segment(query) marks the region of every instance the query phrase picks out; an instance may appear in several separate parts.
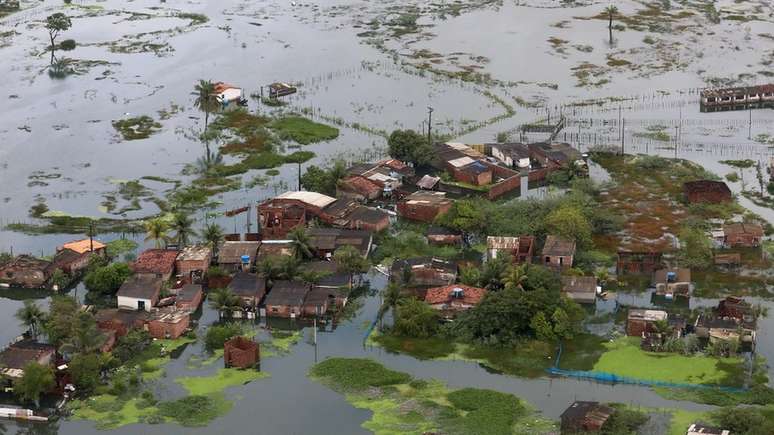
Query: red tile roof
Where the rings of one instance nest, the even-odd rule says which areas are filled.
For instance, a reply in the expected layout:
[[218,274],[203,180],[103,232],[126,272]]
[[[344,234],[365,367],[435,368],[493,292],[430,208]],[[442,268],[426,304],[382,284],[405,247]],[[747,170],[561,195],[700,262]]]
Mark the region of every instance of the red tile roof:
[[170,273],[173,271],[178,252],[173,250],[157,249],[149,249],[140,254],[132,267],[135,273],[148,273],[165,274]]
[[431,288],[426,291],[425,302],[432,305],[452,302],[454,299],[452,295],[455,289],[462,289],[462,298],[456,299],[465,304],[474,305],[478,304],[482,300],[486,293],[486,289],[479,288],[458,284],[454,284],[446,286]]
[[363,177],[359,176],[353,176],[343,179],[341,183],[353,191],[368,196],[372,194],[377,194],[381,192],[381,188],[377,185],[369,180]]

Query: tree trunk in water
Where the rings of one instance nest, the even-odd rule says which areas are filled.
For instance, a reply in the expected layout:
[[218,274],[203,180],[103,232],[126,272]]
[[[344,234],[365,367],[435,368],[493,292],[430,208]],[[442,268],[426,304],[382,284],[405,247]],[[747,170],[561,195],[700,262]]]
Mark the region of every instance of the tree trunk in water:
[[609,29],[612,30],[612,23],[613,19],[612,14],[609,14]]

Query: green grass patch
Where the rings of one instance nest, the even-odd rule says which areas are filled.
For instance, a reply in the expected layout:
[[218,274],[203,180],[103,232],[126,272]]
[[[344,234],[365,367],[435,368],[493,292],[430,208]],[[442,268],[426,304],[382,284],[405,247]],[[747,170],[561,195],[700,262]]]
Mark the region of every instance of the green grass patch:
[[239,385],[243,385],[255,380],[266,378],[269,374],[261,371],[250,369],[222,368],[217,371],[214,375],[203,377],[181,377],[174,380],[179,383],[192,395],[206,395],[221,392],[227,388]]
[[738,168],[751,168],[756,166],[756,161],[749,159],[742,160],[720,160],[719,163]]
[[303,330],[290,331],[274,330],[271,333],[271,341],[262,345],[264,349],[267,349],[261,353],[264,357],[275,356],[279,354],[286,354],[290,352],[291,347],[297,344],[303,337]]
[[72,418],[78,420],[89,420],[95,422],[98,429],[104,430],[113,429],[130,424],[145,422],[145,416],[151,415],[156,411],[155,407],[138,408],[138,404],[141,400],[136,398],[125,400],[115,396],[106,394],[96,396],[86,399],[73,401],[68,405],[72,413]]
[[167,420],[175,421],[184,426],[191,427],[196,427],[207,426],[211,421],[220,416],[227,414],[233,406],[233,403],[229,401],[221,394],[214,394],[207,396],[188,396],[177,400],[159,403],[158,406],[158,415],[162,421]]
[[452,391],[439,382],[412,379],[410,375],[390,370],[371,360],[363,359],[333,358],[311,367],[310,376],[337,391],[346,394],[347,401],[357,408],[367,409],[373,412],[372,418],[363,424],[364,428],[380,435],[441,433],[450,434],[541,434],[556,433],[557,428],[554,423],[539,416],[515,396],[490,390],[470,388]]
[[162,125],[149,116],[145,115],[137,117],[129,118],[112,122],[113,127],[120,133],[124,140],[136,140],[149,138],[151,134],[155,133],[161,129]]
[[335,139],[339,136],[339,129],[315,122],[303,117],[297,116],[287,116],[276,120],[271,123],[270,128],[279,134],[281,139],[290,139],[298,143],[303,145]]
[[639,347],[640,339],[636,337],[625,337],[603,345],[608,349],[593,366],[593,370],[637,379],[678,383],[710,385],[740,386],[736,381],[743,370],[743,360],[739,358],[718,358],[699,356],[687,356],[675,354],[645,352]]

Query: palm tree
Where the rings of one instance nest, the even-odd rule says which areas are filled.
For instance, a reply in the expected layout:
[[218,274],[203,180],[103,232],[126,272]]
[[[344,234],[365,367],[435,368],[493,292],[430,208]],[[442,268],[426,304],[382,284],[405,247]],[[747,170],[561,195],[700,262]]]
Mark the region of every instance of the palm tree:
[[22,322],[22,324],[28,328],[34,338],[37,338],[40,329],[45,319],[45,314],[41,308],[34,302],[30,300],[24,300],[24,306],[18,309],[15,315],[16,318]]
[[300,262],[297,258],[293,257],[283,257],[279,265],[279,272],[278,277],[285,280],[292,280],[298,277],[300,272],[299,268],[300,266]]
[[151,240],[155,240],[155,245],[157,249],[162,247],[162,240],[165,244],[168,239],[167,232],[169,228],[168,224],[160,218],[156,218],[146,221],[145,224],[146,236],[144,240],[147,242]]
[[312,257],[313,256],[310,239],[304,228],[300,227],[293,230],[289,234],[289,238],[291,241],[292,252],[294,257],[299,260],[304,260]]
[[370,265],[367,259],[362,256],[358,250],[351,246],[348,245],[336,250],[333,257],[339,271],[349,274],[349,287],[352,288],[354,280],[356,274],[361,274],[367,271]]
[[612,24],[614,15],[618,13],[618,8],[614,5],[609,5],[609,6],[605,8],[605,12],[608,16],[609,22],[609,30],[612,31]]
[[523,285],[527,279],[526,266],[524,265],[517,265],[509,267],[503,274],[502,277],[502,281],[506,288],[511,289],[517,289],[524,290]]
[[233,311],[241,307],[241,299],[228,288],[219,288],[221,289],[216,289],[210,292],[207,298],[211,307],[217,310],[221,318],[226,313],[229,317]]
[[191,237],[196,235],[196,232],[192,228],[194,221],[187,215],[180,212],[174,215],[173,221],[171,227],[175,232],[175,239],[178,245],[182,247],[187,245]]
[[388,309],[392,309],[394,313],[394,310],[403,299],[404,297],[401,292],[401,288],[398,284],[394,283],[390,283],[383,291],[383,301],[379,311],[379,317],[381,318]]
[[215,256],[217,256],[218,249],[221,242],[223,238],[223,229],[216,223],[210,223],[212,224],[207,224],[202,234],[202,238],[206,241],[207,245],[211,247]]
[[223,163],[223,158],[221,154],[217,152],[212,153],[207,145],[205,155],[196,159],[195,164],[195,170],[198,174],[205,175],[210,173],[213,169],[217,167]]
[[607,283],[610,279],[610,274],[608,270],[604,268],[599,268],[595,271],[595,275],[598,281],[600,286],[604,288]]
[[219,103],[216,97],[214,83],[210,80],[199,80],[194,89],[193,96],[195,96],[194,105],[193,106],[205,113],[205,120],[204,131],[206,132],[208,125],[208,120],[210,112],[216,111],[219,107]]

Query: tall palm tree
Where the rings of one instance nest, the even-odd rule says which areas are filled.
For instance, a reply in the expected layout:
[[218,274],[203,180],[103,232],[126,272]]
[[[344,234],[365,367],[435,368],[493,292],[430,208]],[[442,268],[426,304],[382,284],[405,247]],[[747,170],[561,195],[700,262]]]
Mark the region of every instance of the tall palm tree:
[[210,306],[218,311],[220,318],[226,313],[229,317],[232,313],[232,312],[241,307],[241,299],[228,288],[222,288],[211,291],[207,296]]
[[15,315],[16,318],[22,322],[22,324],[28,328],[34,338],[37,338],[40,329],[45,319],[45,314],[41,308],[34,302],[30,300],[24,300],[24,306],[18,309]]
[[220,243],[223,239],[223,228],[216,223],[210,223],[212,224],[207,224],[202,234],[202,237],[208,246],[210,246],[213,251],[214,256],[217,256],[218,251]]
[[289,239],[291,240],[291,244],[293,255],[296,259],[301,260],[309,259],[313,256],[310,239],[304,228],[300,227],[293,230],[289,234]]
[[609,30],[612,31],[612,24],[614,15],[618,13],[618,8],[614,5],[610,5],[605,8],[605,12],[608,16],[609,22]]
[[281,277],[282,271],[280,267],[277,263],[276,258],[272,257],[265,257],[260,260],[256,265],[258,273],[265,278],[269,287],[273,284],[273,282]]
[[155,241],[155,245],[157,249],[162,247],[162,242],[166,243],[168,236],[167,232],[169,228],[167,223],[159,218],[155,218],[147,221],[145,223],[146,236],[144,240],[147,242],[151,240]]
[[403,296],[401,292],[401,287],[395,283],[390,283],[383,291],[383,298],[382,305],[379,311],[379,319],[385,314],[388,309],[392,309],[394,312],[399,303],[403,300]]
[[300,272],[300,262],[297,258],[293,257],[283,257],[279,265],[279,277],[285,280],[292,280],[298,277]]
[[503,273],[502,277],[502,281],[506,288],[511,289],[518,289],[523,290],[523,285],[527,278],[526,267],[525,265],[515,265],[510,267]]
[[198,174],[205,175],[210,173],[213,169],[217,167],[223,163],[223,158],[221,154],[217,152],[212,153],[207,145],[205,155],[196,159],[195,164],[195,170]]
[[205,114],[205,120],[204,131],[206,132],[208,125],[209,113],[218,110],[219,106],[215,93],[215,88],[214,83],[210,80],[201,80],[195,85],[194,92],[191,94],[195,97],[194,106]]
[[178,245],[182,247],[187,245],[190,238],[196,235],[196,232],[192,229],[194,221],[187,215],[181,212],[175,213],[172,223],[171,229],[175,231],[175,239]]

